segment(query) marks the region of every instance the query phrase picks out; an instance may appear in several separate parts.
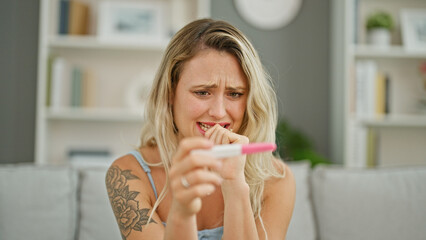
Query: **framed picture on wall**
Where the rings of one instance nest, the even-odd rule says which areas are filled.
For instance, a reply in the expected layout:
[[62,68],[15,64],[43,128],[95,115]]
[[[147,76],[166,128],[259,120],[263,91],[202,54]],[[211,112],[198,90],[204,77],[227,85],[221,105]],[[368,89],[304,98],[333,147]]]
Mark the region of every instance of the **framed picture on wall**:
[[134,42],[151,41],[156,41],[164,39],[168,37],[168,28],[166,18],[166,6],[161,2],[149,2],[145,1],[141,2],[104,1],[103,1],[101,1],[99,5],[98,32],[98,36],[101,41],[130,41]]
[[426,51],[426,9],[401,9],[401,19],[402,37],[404,48],[411,51],[423,50]]

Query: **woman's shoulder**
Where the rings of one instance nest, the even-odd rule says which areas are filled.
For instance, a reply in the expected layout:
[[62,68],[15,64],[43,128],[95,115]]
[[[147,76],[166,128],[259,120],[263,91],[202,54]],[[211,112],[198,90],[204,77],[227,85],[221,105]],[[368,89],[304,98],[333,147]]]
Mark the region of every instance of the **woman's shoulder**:
[[[143,169],[141,164],[145,165],[149,165],[150,163],[154,163],[152,160],[155,150],[156,149],[145,147],[141,147],[143,148],[133,150],[128,152],[127,154],[121,156],[114,160],[112,164],[111,163],[111,167],[118,167],[124,169],[136,170]],[[148,164],[143,164],[143,163],[147,163]]]
[[110,182],[119,179],[121,180],[123,185],[127,185],[131,188],[140,190],[141,191],[151,185],[148,177],[146,173],[141,165],[133,154],[128,153],[120,157],[113,161],[108,170],[106,176],[106,181],[107,187]]
[[108,190],[111,191],[119,186],[123,189],[127,188],[132,192],[143,193],[138,196],[146,196],[147,200],[151,201],[153,197],[155,198],[153,193],[150,189],[151,183],[146,173],[141,165],[138,161],[135,156],[129,153],[118,158],[112,163],[107,172],[105,180],[106,185]]
[[128,153],[128,154],[123,155],[114,160],[108,169],[117,168],[124,170],[135,170],[139,168],[140,168],[140,166],[136,158],[132,154]]
[[290,167],[280,159],[274,157],[273,160],[274,167],[281,176],[279,177],[273,177],[269,179],[265,182],[265,194],[277,192],[286,192],[286,194],[294,194],[295,190],[295,181],[293,173]]

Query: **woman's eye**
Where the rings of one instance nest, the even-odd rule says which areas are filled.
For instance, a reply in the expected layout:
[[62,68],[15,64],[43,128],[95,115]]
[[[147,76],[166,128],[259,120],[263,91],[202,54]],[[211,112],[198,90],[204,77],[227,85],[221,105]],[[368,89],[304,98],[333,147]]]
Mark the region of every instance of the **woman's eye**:
[[206,91],[195,91],[194,93],[199,96],[207,96],[209,93]]
[[233,92],[229,93],[229,97],[230,96],[233,98],[238,98],[242,96],[243,94],[244,93],[236,92]]

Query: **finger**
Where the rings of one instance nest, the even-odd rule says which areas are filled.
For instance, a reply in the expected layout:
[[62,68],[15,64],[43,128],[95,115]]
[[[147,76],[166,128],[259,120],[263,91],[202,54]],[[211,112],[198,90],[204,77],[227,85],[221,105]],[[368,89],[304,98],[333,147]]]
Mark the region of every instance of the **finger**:
[[178,191],[175,195],[175,196],[178,200],[179,201],[183,203],[189,203],[196,199],[197,198],[202,198],[209,195],[215,191],[216,187],[215,185],[211,184],[198,184],[187,189],[180,191]]
[[205,137],[206,137],[212,141],[213,143],[215,138],[216,138],[217,132],[218,124],[217,124],[215,125],[208,130],[205,135]]
[[189,154],[191,150],[196,149],[208,149],[212,147],[213,143],[210,141],[204,138],[200,137],[194,137],[192,138],[186,138],[180,141],[177,151],[172,160],[174,164],[174,162],[179,162],[183,160],[185,156]]
[[230,142],[228,134],[224,134],[222,135],[221,144],[229,144]]
[[220,126],[219,126],[214,129],[214,133],[212,135],[210,139],[212,141],[216,144],[222,144],[224,136],[225,138],[228,133],[230,131]]
[[215,131],[215,130],[219,124],[215,124],[214,126],[210,128],[206,131],[204,136],[208,138],[212,137],[211,136]]
[[193,153],[189,155],[182,161],[182,162],[174,167],[173,172],[174,175],[184,175],[191,171],[201,168],[201,169],[208,168],[216,170],[214,171],[218,171],[221,169],[222,163],[215,158],[210,156],[206,156],[205,154],[201,154]]
[[220,186],[222,182],[222,179],[217,173],[203,169],[197,169],[199,170],[192,171],[188,173],[185,177],[190,185],[190,186],[194,186],[200,184],[204,184],[208,183]]
[[231,132],[228,134],[228,138],[231,144],[236,143],[243,144],[247,144],[249,143],[249,139],[245,136],[241,135]]

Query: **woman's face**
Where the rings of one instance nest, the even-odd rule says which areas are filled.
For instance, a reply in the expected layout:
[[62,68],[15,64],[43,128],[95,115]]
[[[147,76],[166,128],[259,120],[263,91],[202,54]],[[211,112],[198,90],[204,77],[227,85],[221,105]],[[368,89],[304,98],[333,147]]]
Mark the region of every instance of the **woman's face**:
[[246,107],[248,90],[246,78],[240,66],[236,57],[229,53],[212,49],[204,49],[197,53],[194,57],[184,64],[175,92],[174,98],[172,103],[173,107],[174,121],[179,132],[179,138],[195,136],[204,136],[207,129],[217,124],[230,130],[237,132],[241,126]]

